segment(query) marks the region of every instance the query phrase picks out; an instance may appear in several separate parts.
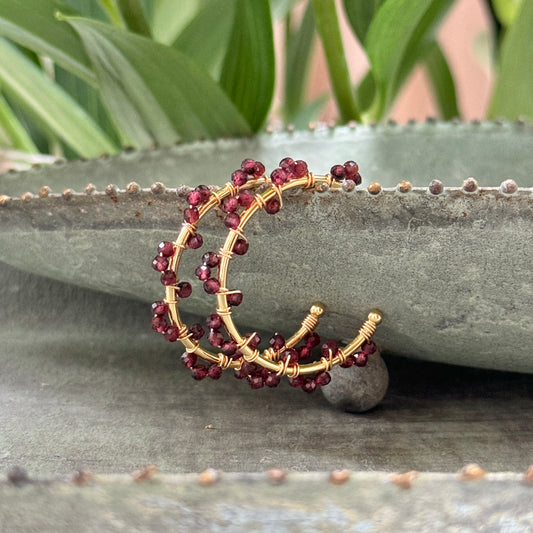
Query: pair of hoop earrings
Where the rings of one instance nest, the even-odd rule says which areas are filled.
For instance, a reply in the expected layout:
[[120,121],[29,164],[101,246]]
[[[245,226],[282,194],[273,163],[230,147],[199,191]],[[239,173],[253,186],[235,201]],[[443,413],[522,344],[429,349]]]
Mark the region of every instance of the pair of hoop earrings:
[[[152,303],[152,328],[171,342],[180,341],[186,348],[181,360],[190,370],[194,379],[201,380],[207,377],[218,380],[225,369],[233,369],[236,379],[247,379],[252,389],[278,386],[282,376],[287,376],[291,385],[310,393],[320,386],[327,385],[331,379],[329,372],[335,364],[342,367],[365,366],[369,358],[376,350],[376,345],[371,339],[382,319],[380,311],[371,311],[353,340],[341,349],[332,339],[323,343],[315,330],[325,307],[319,303],[313,304],[297,331],[288,340],[276,332],[270,339],[268,349],[259,350],[261,339],[256,332],[241,335],[232,318],[232,308],[241,304],[243,297],[241,290],[227,287],[227,277],[230,261],[237,255],[243,255],[248,251],[249,243],[244,233],[247,222],[261,209],[272,215],[278,213],[283,206],[283,192],[290,189],[325,190],[332,188],[351,190],[361,183],[358,165],[352,161],[332,167],[329,174],[322,176],[312,174],[304,161],[285,158],[267,178],[263,163],[246,158],[239,168],[232,173],[231,180],[216,192],[201,184],[187,195],[188,206],[184,211],[184,223],[175,242],[163,241],[158,245],[158,254],[153,261],[153,268],[161,274],[161,282],[165,287],[165,299]],[[183,253],[186,249],[195,250],[203,246],[203,239],[197,228],[201,219],[212,209],[219,209],[223,214],[228,233],[224,243],[218,252],[209,251],[203,254],[201,263],[195,270],[196,277],[202,282],[205,292],[216,297],[216,312],[207,317],[207,340],[217,351],[202,348],[200,341],[206,333],[204,326],[198,322],[189,327],[182,321],[178,309],[179,301],[192,295],[192,287],[188,281],[181,281],[178,275],[178,268]],[[320,345],[320,359],[312,360],[312,350]],[[207,363],[201,365],[199,358]]]

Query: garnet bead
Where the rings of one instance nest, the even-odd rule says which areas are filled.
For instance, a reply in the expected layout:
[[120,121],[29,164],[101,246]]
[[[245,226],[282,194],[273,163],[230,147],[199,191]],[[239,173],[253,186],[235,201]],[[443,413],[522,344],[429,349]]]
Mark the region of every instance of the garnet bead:
[[198,279],[202,281],[205,281],[210,278],[211,274],[211,268],[206,265],[199,265],[195,270],[195,274]]
[[208,201],[211,195],[211,191],[208,186],[204,185],[200,185],[195,188],[195,190],[200,194],[201,198],[201,203],[204,203]]
[[343,166],[341,165],[335,165],[330,169],[330,173],[334,179],[338,181],[342,181],[344,179],[345,175],[345,171]]
[[181,357],[182,362],[186,367],[191,368],[196,365],[197,361],[197,357],[196,355],[192,353],[184,352]]
[[222,368],[215,363],[214,363],[209,366],[208,371],[208,375],[211,379],[218,380],[222,375]]
[[202,261],[206,266],[211,267],[216,267],[218,266],[220,262],[220,258],[219,257],[216,253],[212,252],[206,252],[202,257]]
[[191,338],[194,340],[199,340],[204,336],[205,332],[205,331],[201,324],[197,323],[194,323],[189,329],[189,330],[191,334]]
[[353,179],[354,176],[358,173],[359,169],[358,165],[356,162],[349,160],[351,161],[346,161],[343,166],[345,174],[345,178],[348,179]]
[[290,363],[288,364],[293,364],[297,363],[299,359],[297,350],[293,348],[288,348],[281,353],[280,358],[284,363],[290,356]]
[[223,354],[229,357],[233,356],[236,353],[237,349],[237,345],[235,341],[227,340],[229,341],[224,341],[221,346],[221,350]]
[[288,173],[284,170],[280,168],[277,168],[271,173],[270,178],[271,180],[274,185],[281,186],[287,182],[288,180]]
[[366,355],[371,355],[375,353],[377,349],[377,346],[374,341],[370,340],[371,341],[366,341],[362,346],[360,351]]
[[248,377],[248,375],[242,368],[238,370],[235,370],[234,375],[235,378],[240,380],[249,378]]
[[264,175],[265,171],[265,167],[264,166],[261,162],[257,161],[256,160],[254,171],[254,177],[258,178]]
[[308,393],[312,393],[316,390],[317,384],[315,380],[311,378],[306,378],[301,388],[304,392]]
[[320,344],[321,340],[320,336],[315,332],[311,332],[305,337],[306,347],[307,347],[312,349]]
[[270,338],[269,343],[270,347],[276,351],[279,351],[285,344],[285,338],[281,335],[277,333]]
[[167,241],[163,241],[159,243],[158,248],[158,252],[164,257],[169,257],[173,255],[174,251],[174,247],[173,243]]
[[231,178],[234,185],[239,187],[245,185],[248,179],[247,174],[241,170],[240,169],[233,172]]
[[241,164],[241,170],[245,173],[249,175],[253,175],[255,172],[256,161],[252,159],[244,159]]
[[248,378],[250,385],[251,389],[257,389],[262,388],[265,384],[263,377],[259,375],[260,376],[256,375],[255,376],[251,376]]
[[323,357],[327,358],[336,356],[337,353],[339,348],[336,342],[332,341],[327,341],[322,345],[321,352]]
[[209,329],[218,331],[222,326],[223,322],[220,316],[216,314],[210,314],[206,319],[206,324]]
[[224,221],[225,226],[231,229],[237,229],[240,223],[240,217],[238,214],[234,213],[228,213]]
[[186,199],[190,206],[197,206],[201,204],[202,202],[202,197],[201,193],[197,190],[192,190],[194,191],[191,191],[187,194]]
[[220,206],[220,209],[225,213],[232,213],[237,211],[240,205],[238,199],[235,197],[225,197]]
[[161,283],[166,286],[170,286],[175,284],[177,280],[176,274],[171,270],[167,270],[161,273]]
[[215,278],[210,278],[204,282],[204,290],[209,294],[215,294],[219,291],[220,287],[220,285],[219,281]]
[[227,295],[227,301],[230,306],[238,306],[242,303],[243,299],[243,297],[242,293],[232,293]]
[[198,380],[202,380],[206,378],[208,374],[208,369],[206,366],[200,365],[195,365],[195,366],[191,368],[191,372],[193,379]]
[[179,329],[175,326],[172,325],[168,327],[164,333],[164,336],[166,340],[170,342],[174,342],[178,340],[179,336]]
[[274,388],[278,386],[280,382],[280,377],[272,373],[271,373],[264,379],[264,383],[267,387]]
[[192,224],[195,224],[199,219],[199,212],[197,208],[195,207],[189,207],[184,210],[184,218],[185,222]]
[[239,205],[245,208],[248,208],[254,201],[254,196],[251,192],[247,190],[244,190],[239,193],[238,198]]
[[152,322],[151,323],[152,329],[158,333],[162,333],[166,330],[168,326],[168,322],[167,321],[164,317],[160,316],[156,316],[152,318]]
[[306,377],[302,376],[296,376],[298,377],[288,379],[290,386],[291,386],[295,388],[301,388],[305,382]]
[[[247,345],[251,348],[253,349],[257,349],[261,342],[261,337],[256,332],[248,343]],[[247,339],[253,334],[249,333],[245,335],[246,340]]]
[[211,330],[208,336],[208,342],[213,346],[218,347],[216,348],[221,348],[224,341],[224,337],[222,333],[221,333],[217,330]]
[[347,357],[344,363],[340,363],[340,365],[339,366],[343,368],[348,368],[352,367],[355,363],[355,357],[352,355],[351,355]]
[[308,171],[308,167],[306,162],[302,160],[296,160],[294,164],[292,171],[292,172],[296,178],[300,178],[305,176],[306,175]]
[[292,158],[288,157],[282,159],[279,164],[279,167],[287,173],[289,173],[293,172],[293,170],[295,162]]
[[159,272],[162,272],[168,269],[169,263],[168,257],[164,257],[159,255],[160,256],[157,256],[153,259],[152,264],[153,269]]
[[300,361],[303,360],[308,360],[311,356],[312,355],[311,348],[307,347],[308,346],[304,346],[299,348],[298,349],[298,357]]
[[168,305],[163,301],[157,301],[151,304],[152,312],[152,313],[157,316],[163,316],[167,314],[168,312]]
[[233,252],[238,255],[244,255],[247,251],[249,247],[249,243],[245,240],[241,238],[240,238],[238,239],[237,239],[233,247]]
[[177,286],[177,293],[180,298],[188,298],[192,293],[192,288],[189,282],[180,282]]
[[203,238],[199,233],[195,233],[195,234],[190,235],[187,241],[187,246],[191,249],[196,249],[200,248],[203,244]]
[[368,355],[362,352],[361,352],[356,355],[355,360],[355,365],[359,367],[363,367],[367,365],[368,359]]
[[279,200],[276,198],[271,198],[266,202],[265,206],[265,210],[267,213],[272,215],[278,213],[281,207]]
[[327,372],[321,372],[315,377],[315,381],[318,387],[319,386],[324,386],[330,383],[331,379],[331,375]]

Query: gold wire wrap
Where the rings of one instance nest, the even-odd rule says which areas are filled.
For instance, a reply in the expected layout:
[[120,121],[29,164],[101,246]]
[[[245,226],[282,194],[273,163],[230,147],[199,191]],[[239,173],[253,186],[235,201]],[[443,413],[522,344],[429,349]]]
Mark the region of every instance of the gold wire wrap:
[[330,371],[333,366],[333,361],[331,356],[327,358],[325,357],[321,357],[320,361],[322,362],[325,368],[323,369],[326,371]]
[[219,356],[219,358],[218,365],[224,370],[225,370],[231,367],[232,361],[229,357],[221,353],[217,355]]
[[266,204],[266,202],[262,195],[260,194],[255,194],[254,197],[256,203],[261,209],[265,208]]
[[306,329],[308,333],[310,333],[314,331],[318,324],[318,319],[315,315],[309,314],[308,314],[301,323],[302,327]]

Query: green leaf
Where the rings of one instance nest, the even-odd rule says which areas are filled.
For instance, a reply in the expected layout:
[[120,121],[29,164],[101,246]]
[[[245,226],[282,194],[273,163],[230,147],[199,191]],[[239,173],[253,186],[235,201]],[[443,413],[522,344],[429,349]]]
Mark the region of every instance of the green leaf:
[[431,82],[432,87],[435,98],[440,110],[442,118],[447,120],[461,116],[457,105],[457,101],[455,85],[447,62],[437,42],[434,40],[424,47],[424,63]]
[[9,97],[18,102],[20,106],[27,110],[50,130],[63,140],[79,154],[86,157],[95,157],[102,154],[116,151],[116,147],[84,110],[64,91],[50,80],[45,74],[12,45],[0,38],[0,55],[3,59],[0,63],[0,78],[4,90]]
[[174,143],[178,137],[184,141],[192,141],[201,138],[217,138],[223,136],[237,136],[249,134],[250,130],[246,122],[216,83],[188,57],[176,50],[154,42],[144,37],[115,29],[108,25],[81,18],[66,19],[78,31],[93,65],[103,99],[123,141],[136,147],[147,147],[155,141],[162,144]]
[[349,22],[360,43],[364,43],[365,41],[368,30],[373,19],[378,10],[385,1],[386,0],[344,0],[344,8]]
[[65,13],[74,13],[71,8],[56,0],[23,0],[19,1],[7,0],[0,0],[0,34],[23,46],[28,48],[42,55],[48,56],[62,66],[90,83],[95,83],[95,78],[90,66],[89,60],[77,35],[69,26],[58,21],[54,15],[59,10]]
[[33,153],[39,152],[37,148],[33,142],[30,136],[22,125],[9,105],[0,93],[0,126],[9,138],[11,142],[12,147],[18,150]]
[[379,120],[384,116],[419,56],[422,42],[429,40],[441,19],[453,2],[453,0],[387,0],[380,8],[371,24],[367,34],[366,43],[366,49],[376,84],[376,95],[370,113],[373,119]]
[[[285,105],[284,114],[287,122],[295,123],[295,116],[301,108],[305,90],[309,64],[315,32],[314,12],[310,3],[304,14],[299,27],[295,32],[288,27],[287,48],[287,56],[285,68]],[[290,20],[287,21],[290,27]]]
[[515,20],[517,14],[524,0],[492,0],[492,4],[495,11],[499,20],[503,26],[507,27],[511,25]]
[[366,111],[371,105],[375,96],[376,91],[374,78],[371,71],[368,71],[362,79],[356,89],[356,100],[358,105],[361,110]]
[[337,104],[343,121],[346,122],[353,120],[360,121],[360,115],[357,107],[348,69],[346,62],[342,41],[334,0],[312,0],[312,1],[318,32],[321,38],[327,61],[330,79]]
[[224,61],[220,82],[223,88],[249,123],[252,131],[258,131],[265,119],[270,108],[273,95],[275,74],[273,35],[270,8],[268,0],[237,0],[236,14],[229,46]]
[[298,1],[299,0],[270,0],[270,7],[273,20],[280,20],[285,18],[290,12]]
[[203,7],[182,31],[172,46],[187,55],[203,68],[212,74],[214,79],[218,79],[224,58],[228,48],[232,31],[236,5],[236,0],[212,0]]
[[312,101],[299,108],[298,112],[292,117],[291,124],[297,129],[304,129],[308,127],[309,123],[317,119],[318,115],[324,106],[329,100],[331,96],[329,93],[321,95]]
[[114,27],[125,29],[125,23],[122,17],[116,0],[98,0],[99,3],[102,9],[106,14],[109,20]]
[[118,0],[118,6],[120,10],[120,13],[128,29],[133,32],[147,37],[151,37],[151,30],[145,14],[144,9],[140,0]]
[[155,0],[152,19],[152,30],[153,38],[158,42],[169,45],[174,42],[180,33],[192,19],[202,6],[202,2],[198,0],[179,0],[179,8],[177,8],[177,0]]
[[515,21],[507,31],[502,43],[496,78],[489,110],[489,117],[504,117],[512,120],[524,115],[533,121],[533,50],[531,34],[533,26],[533,1],[524,1]]

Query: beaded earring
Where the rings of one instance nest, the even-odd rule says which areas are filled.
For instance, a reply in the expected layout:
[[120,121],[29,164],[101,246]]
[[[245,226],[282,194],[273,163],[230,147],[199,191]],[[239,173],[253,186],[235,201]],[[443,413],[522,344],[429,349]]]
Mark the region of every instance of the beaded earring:
[[[325,309],[321,303],[314,303],[297,331],[288,339],[277,333],[269,339],[269,349],[259,350],[261,340],[257,332],[241,335],[232,318],[232,308],[241,304],[243,297],[241,290],[227,288],[227,275],[230,262],[235,255],[243,255],[248,251],[249,243],[244,231],[248,222],[258,211],[263,210],[272,215],[278,213],[283,206],[283,192],[290,189],[323,190],[328,188],[341,188],[351,190],[361,183],[358,165],[353,161],[332,167],[329,174],[322,176],[312,174],[304,161],[285,157],[267,178],[263,163],[245,158],[240,168],[233,172],[230,181],[217,191],[211,191],[206,185],[200,185],[186,195],[189,206],[184,210],[184,220],[181,231],[174,242],[164,241],[158,245],[158,254],[153,261],[153,268],[161,274],[161,281],[165,288],[165,298],[152,304],[152,328],[171,342],[180,341],[186,348],[181,360],[190,370],[194,379],[201,380],[207,377],[218,380],[225,369],[233,369],[236,378],[247,380],[253,389],[278,386],[282,376],[287,376],[291,385],[310,393],[320,386],[327,385],[331,379],[329,371],[336,364],[342,367],[365,366],[369,358],[377,349],[371,338],[382,319],[380,311],[371,311],[353,340],[341,349],[335,341],[328,340],[321,345],[320,358],[312,361],[312,350],[321,344],[320,336],[314,331]],[[201,323],[194,324],[189,327],[182,321],[178,309],[179,302],[192,294],[190,282],[178,280],[178,268],[184,250],[201,248],[204,239],[197,230],[198,223],[211,209],[219,209],[223,214],[228,233],[224,243],[218,252],[206,252],[195,272],[196,277],[202,281],[205,292],[216,296],[217,303],[216,312],[207,317],[208,341],[216,350],[212,352],[199,344],[206,332]],[[199,359],[204,360],[208,365],[200,364]]]

